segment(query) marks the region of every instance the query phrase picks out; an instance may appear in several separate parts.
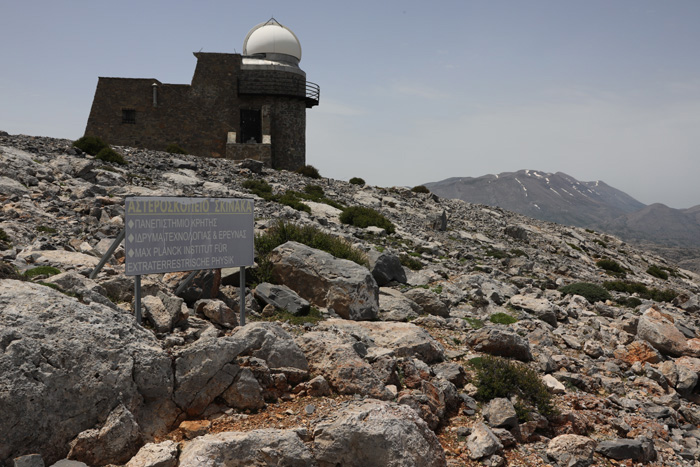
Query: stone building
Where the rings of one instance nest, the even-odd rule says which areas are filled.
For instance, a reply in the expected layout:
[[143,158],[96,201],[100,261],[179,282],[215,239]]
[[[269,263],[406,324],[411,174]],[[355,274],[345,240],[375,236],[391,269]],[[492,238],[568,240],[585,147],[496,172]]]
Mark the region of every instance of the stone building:
[[273,19],[254,27],[245,37],[242,54],[194,52],[197,62],[191,84],[167,84],[155,79],[99,77],[85,134],[98,136],[110,144],[164,150],[171,144],[177,144],[189,153],[201,156],[262,160],[268,167],[293,170],[305,165],[305,143],[306,109],[319,104],[319,86],[306,80],[306,73],[299,68],[301,53],[300,42],[293,32]]

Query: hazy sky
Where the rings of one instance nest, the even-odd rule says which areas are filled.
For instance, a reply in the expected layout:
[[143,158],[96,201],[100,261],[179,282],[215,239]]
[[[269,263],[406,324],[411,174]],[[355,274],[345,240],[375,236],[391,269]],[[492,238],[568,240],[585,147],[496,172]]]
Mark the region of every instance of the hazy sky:
[[658,202],[683,209],[700,203],[700,0],[612,0],[352,1],[122,0],[116,1],[0,0],[0,131],[76,139],[84,132],[98,77],[155,78],[167,83],[190,84],[196,61],[192,51],[240,53],[245,36],[252,27],[273,17],[298,35],[304,52],[300,65],[321,88],[320,105],[307,111],[307,160],[325,176],[344,180],[357,176],[376,186],[412,186],[456,176],[465,177],[525,169],[566,173],[582,181],[602,180],[647,204]]

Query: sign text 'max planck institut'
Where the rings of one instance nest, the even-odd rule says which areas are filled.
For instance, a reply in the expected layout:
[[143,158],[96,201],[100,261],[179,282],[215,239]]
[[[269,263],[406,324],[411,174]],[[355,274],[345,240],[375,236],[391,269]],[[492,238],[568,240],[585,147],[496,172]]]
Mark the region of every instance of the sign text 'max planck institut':
[[248,266],[252,265],[254,260],[254,207],[252,199],[156,197],[128,197],[125,201],[125,258],[126,275],[137,275],[170,272]]

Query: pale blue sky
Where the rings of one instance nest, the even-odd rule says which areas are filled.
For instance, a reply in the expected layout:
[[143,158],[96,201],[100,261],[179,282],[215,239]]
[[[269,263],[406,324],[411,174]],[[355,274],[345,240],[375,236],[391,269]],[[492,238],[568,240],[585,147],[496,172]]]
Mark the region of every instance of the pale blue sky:
[[98,76],[155,78],[167,83],[189,84],[196,64],[192,51],[241,53],[243,39],[251,27],[273,16],[299,36],[303,51],[301,65],[310,80],[321,85],[321,104],[307,112],[307,160],[325,176],[345,180],[358,175],[374,186],[415,185],[456,176],[466,177],[524,169],[566,173],[582,181],[602,180],[647,204],[659,202],[678,208],[700,205],[700,0],[601,0],[424,1],[228,1],[100,0],[68,1],[0,0],[0,131],[75,139],[83,135]]

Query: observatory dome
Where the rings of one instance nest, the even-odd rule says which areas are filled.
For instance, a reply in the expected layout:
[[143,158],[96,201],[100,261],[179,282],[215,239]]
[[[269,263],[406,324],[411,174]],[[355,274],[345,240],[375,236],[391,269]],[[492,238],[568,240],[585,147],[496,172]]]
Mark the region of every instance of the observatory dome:
[[282,25],[272,17],[269,21],[259,24],[251,29],[248,33],[244,41],[243,48],[243,55],[268,54],[282,54],[294,57],[297,61],[301,60],[301,46],[299,41],[295,34],[289,29]]

